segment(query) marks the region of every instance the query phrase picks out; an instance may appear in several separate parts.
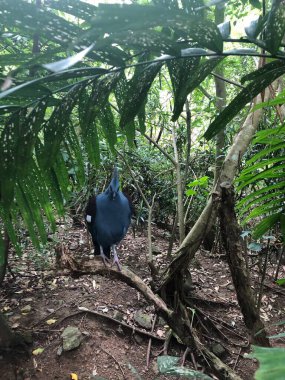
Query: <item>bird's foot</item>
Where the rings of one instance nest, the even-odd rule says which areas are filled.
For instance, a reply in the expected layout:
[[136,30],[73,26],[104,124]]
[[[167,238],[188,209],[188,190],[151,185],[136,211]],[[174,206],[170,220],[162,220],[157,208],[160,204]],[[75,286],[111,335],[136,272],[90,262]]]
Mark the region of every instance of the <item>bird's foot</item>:
[[122,269],[117,253],[115,247],[113,247],[113,254],[114,258],[113,260],[112,267],[115,263],[117,266],[119,271],[122,271]]
[[110,259],[104,254],[103,249],[100,245],[100,258],[101,256],[103,262],[104,264],[106,268],[107,266],[107,264],[110,263]]

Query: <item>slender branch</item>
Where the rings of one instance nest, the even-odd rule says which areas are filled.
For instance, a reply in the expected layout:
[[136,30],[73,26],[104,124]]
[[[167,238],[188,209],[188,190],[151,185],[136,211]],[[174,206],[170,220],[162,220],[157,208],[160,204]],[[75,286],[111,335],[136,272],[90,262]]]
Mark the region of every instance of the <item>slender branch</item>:
[[218,74],[214,72],[210,73],[215,77],[221,80],[230,84],[232,84],[240,88],[244,89],[246,87],[236,82],[225,78],[221,75]]
[[143,192],[140,186],[137,181],[135,176],[132,170],[125,159],[125,158],[119,151],[115,149],[116,152],[123,160],[128,169],[131,176],[135,184],[135,185],[139,192],[148,209],[150,208],[150,205]]
[[167,153],[164,149],[146,134],[143,134],[144,137],[153,144],[156,148],[160,150],[163,155],[165,155],[170,162],[172,162],[172,163],[176,168],[177,163],[171,156],[171,155]]

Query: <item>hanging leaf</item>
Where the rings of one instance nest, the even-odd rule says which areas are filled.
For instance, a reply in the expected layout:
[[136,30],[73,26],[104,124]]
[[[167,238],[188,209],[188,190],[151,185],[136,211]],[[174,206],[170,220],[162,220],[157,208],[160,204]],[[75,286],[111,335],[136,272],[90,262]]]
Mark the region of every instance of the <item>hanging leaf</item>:
[[73,161],[73,165],[75,169],[76,178],[78,182],[78,185],[82,187],[84,184],[85,179],[84,160],[82,153],[82,147],[75,129],[72,123],[70,123],[68,128],[68,132],[66,142],[66,148],[68,149],[69,155]]
[[116,126],[114,117],[109,104],[107,104],[102,110],[99,115],[99,118],[102,129],[106,139],[112,151],[113,149],[114,151],[114,147],[117,142]]
[[259,74],[255,79],[252,83],[251,83],[238,94],[234,99],[216,118],[210,125],[204,135],[204,137],[208,140],[212,139],[217,133],[226,127],[226,126],[237,114],[242,108],[262,91],[271,83],[285,72],[285,63],[278,61],[274,61],[264,66],[263,69],[264,75],[260,77]]
[[167,62],[167,64],[171,80],[174,93],[174,108],[172,121],[176,121],[183,109],[188,94],[188,90],[187,81],[191,81],[198,67],[200,61],[200,57],[194,57],[192,58],[178,60],[174,60]]
[[57,72],[61,71],[66,70],[81,61],[82,61],[85,56],[94,48],[95,44],[91,44],[91,45],[80,52],[76,54],[65,59],[63,59],[59,61],[47,64],[44,64],[43,67],[53,72]]
[[155,62],[149,65],[148,65],[142,69],[137,67],[134,74],[132,78],[128,84],[128,89],[125,94],[124,103],[122,107],[121,113],[120,126],[123,129],[133,121],[135,117],[143,106],[147,96],[149,90],[157,74],[161,68],[162,64],[161,62]]
[[5,25],[9,25],[9,29],[13,31],[13,28],[21,30],[22,34],[33,37],[35,33],[41,32],[40,33],[50,40],[54,41],[63,46],[67,46],[68,42],[77,37],[81,30],[75,23],[72,23],[45,8],[44,12],[42,8],[39,9],[36,5],[23,0],[1,0],[1,23]]
[[262,237],[265,233],[276,225],[277,221],[281,220],[280,219],[280,213],[276,213],[265,218],[260,222],[257,224],[255,228],[252,237],[253,235],[253,239],[258,239]]
[[199,58],[192,58],[189,63],[188,70],[184,70],[183,66],[183,62],[177,64],[178,61],[172,64],[172,61],[169,66],[171,78],[174,88],[175,99],[172,121],[176,121],[180,115],[182,111],[188,95],[203,81],[222,60],[224,58],[212,58],[204,61],[197,67],[198,62],[199,64]]
[[73,109],[81,92],[82,88],[80,85],[75,85],[68,93],[61,102],[55,109],[49,119],[44,126],[44,149],[42,155],[41,163],[43,166],[43,168],[51,166],[56,157],[66,132],[68,125],[70,116]]
[[112,36],[119,32],[120,33],[130,34],[130,31],[135,31],[144,30],[157,27],[169,27],[182,34],[183,37],[190,38],[202,46],[218,52],[222,51],[223,41],[220,33],[215,24],[198,16],[196,11],[195,16],[178,9],[174,10],[161,5],[143,5],[133,4],[129,5],[121,4],[120,5],[114,4],[100,4],[96,13],[92,20],[96,33],[100,32],[102,36],[107,33]]

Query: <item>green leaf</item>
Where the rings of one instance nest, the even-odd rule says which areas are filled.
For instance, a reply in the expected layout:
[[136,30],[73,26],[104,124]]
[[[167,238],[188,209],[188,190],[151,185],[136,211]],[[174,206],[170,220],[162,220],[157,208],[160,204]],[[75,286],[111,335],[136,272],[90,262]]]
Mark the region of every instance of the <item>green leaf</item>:
[[50,12],[47,8],[43,9],[39,9],[36,5],[22,0],[1,0],[1,8],[2,12],[1,17],[1,23],[4,25],[9,25],[9,30],[21,30],[21,35],[33,37],[35,33],[39,32],[47,38],[63,46],[67,46],[68,42],[77,37],[81,30],[75,23],[70,22],[63,18],[58,16],[54,12]]
[[17,254],[20,255],[21,253],[21,249],[18,240],[12,221],[10,210],[9,210],[0,203],[0,216],[4,224],[10,239],[15,249]]
[[92,20],[96,33],[100,33],[103,37],[107,32],[111,37],[118,33],[127,35],[131,32],[151,29],[152,31],[157,27],[170,27],[186,39],[190,38],[202,46],[218,52],[222,52],[223,41],[220,32],[214,23],[204,19],[195,14],[195,16],[178,9],[169,9],[162,5],[144,5],[132,4],[128,5],[122,4],[100,4],[96,13]]
[[275,282],[280,286],[284,286],[285,284],[285,278],[281,278],[283,279],[279,279]]
[[277,53],[281,44],[285,31],[285,6],[284,2],[280,0],[272,1],[272,7],[266,25],[264,41],[266,45],[266,49],[273,55]]
[[[281,333],[279,334],[270,336],[267,338],[272,339],[281,338],[285,337],[285,333]],[[277,285],[280,285],[285,284],[285,279],[281,279],[279,280],[278,280],[275,282],[279,284]]]
[[262,8],[262,4],[261,4],[260,0],[249,0],[250,4],[255,8],[261,9]]
[[143,106],[147,96],[150,88],[154,80],[162,65],[162,62],[155,62],[141,69],[141,67],[137,67],[133,76],[128,85],[128,89],[125,94],[124,103],[122,107],[121,113],[120,126],[123,129],[133,121],[135,117]]
[[84,160],[82,153],[82,146],[81,146],[75,129],[72,123],[70,123],[68,129],[67,139],[66,143],[66,147],[68,150],[70,157],[73,158],[73,164],[75,168],[76,178],[78,182],[78,185],[82,187],[84,184],[85,179]]
[[257,225],[254,229],[253,233],[253,237],[254,239],[258,239],[264,235],[269,229],[273,228],[280,218],[280,213],[276,213],[265,218],[259,223]]
[[112,151],[113,149],[114,151],[114,147],[117,142],[116,126],[113,114],[110,105],[107,104],[99,114],[99,118],[103,132],[108,143]]
[[272,348],[261,347],[257,346],[253,346],[253,352],[247,357],[252,358],[256,358],[259,362],[259,367],[255,374],[255,380],[283,380],[285,371],[285,349],[276,347]]
[[53,72],[57,72],[61,71],[66,70],[83,60],[84,57],[94,48],[95,44],[91,44],[91,45],[80,52],[74,55],[56,62],[51,63],[47,64],[44,64],[43,67]]
[[197,179],[187,184],[187,187],[206,186],[208,185],[208,181],[209,177],[208,176],[204,176],[202,177]]
[[196,193],[198,192],[192,189],[188,189],[187,191],[186,189],[185,195],[189,197],[190,196],[198,194]]
[[191,370],[184,367],[181,367],[176,364],[178,364],[180,359],[176,357],[165,355],[161,356],[160,355],[157,359],[158,369],[161,374],[168,374],[172,375],[181,376],[194,379],[211,380],[212,380],[212,378],[199,371]]
[[68,127],[69,119],[72,111],[81,93],[82,87],[79,85],[75,85],[68,93],[63,99],[60,103],[55,109],[49,119],[46,123],[44,127],[44,148],[42,154],[41,164],[43,167],[47,167],[51,165],[55,159],[59,150],[61,144],[64,138],[66,131]]
[[192,87],[187,85],[187,81],[191,82],[195,72],[198,68],[200,57],[194,57],[190,58],[181,60],[174,60],[167,62],[167,64],[171,80],[174,93],[174,102],[173,121],[177,120],[177,119],[182,111],[188,94],[188,87]]
[[[191,70],[175,69],[176,70],[170,69],[173,72],[171,77],[173,82],[176,89],[174,109],[172,119],[172,121],[176,121],[183,109],[184,104],[187,98],[188,94],[192,92],[212,71],[222,60],[224,58],[214,58],[208,59],[201,63],[195,70],[195,63],[197,59],[192,58],[191,62],[192,62],[193,71]],[[184,84],[183,81],[183,74],[184,76]],[[174,68],[176,65],[174,63]]]
[[35,232],[33,215],[25,194],[24,194],[22,190],[19,186],[15,186],[15,197],[20,211],[24,221],[29,233],[29,235],[34,246],[39,250],[40,246],[38,236]]
[[285,72],[285,66],[284,62],[275,61],[268,64],[263,67],[264,73],[261,77],[259,76],[251,83],[238,94],[234,99],[220,114],[210,125],[204,135],[204,137],[208,140],[212,139],[219,131],[223,130],[226,126],[237,114],[241,109],[245,107],[247,103],[251,101],[255,97],[271,83]]

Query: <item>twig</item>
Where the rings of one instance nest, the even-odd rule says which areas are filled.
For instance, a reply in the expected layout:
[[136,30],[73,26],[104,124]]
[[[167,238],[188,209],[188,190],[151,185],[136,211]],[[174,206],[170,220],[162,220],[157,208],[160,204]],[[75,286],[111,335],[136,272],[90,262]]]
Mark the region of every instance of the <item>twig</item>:
[[126,323],[122,321],[120,321],[106,314],[92,310],[86,309],[88,308],[82,307],[84,308],[77,308],[80,310],[75,314],[83,313],[87,313],[101,317],[109,320],[113,322],[121,325],[127,328],[133,332],[136,332],[151,338],[154,339],[161,341],[165,341],[166,340],[153,334],[149,332],[143,330],[134,326],[131,326]]
[[262,274],[261,279],[260,286],[257,303],[257,307],[258,313],[260,310],[262,297],[263,295],[263,291],[265,279],[267,266],[268,261],[269,247],[270,243],[270,239],[268,239],[267,244],[265,255],[265,257],[264,261]]
[[234,81],[224,78],[224,77],[213,72],[211,74],[215,77],[216,77],[222,80],[223,81],[228,82],[226,83],[232,84],[236,86],[241,88],[245,88],[246,87]]
[[111,357],[112,357],[112,358],[115,362],[118,365],[123,377],[123,379],[126,379],[126,376],[125,375],[122,367],[115,357],[110,353],[104,349],[103,349],[101,345],[100,349],[105,353]]
[[187,346],[182,357],[181,362],[181,366],[184,366],[185,364],[186,358],[189,352],[190,352],[190,348],[188,347]]
[[168,348],[170,343],[171,337],[172,339],[173,334],[172,330],[170,330],[167,335],[165,340],[163,350],[163,354],[166,355],[168,354]]
[[284,254],[285,246],[284,244],[282,250],[283,251],[281,251],[277,266],[275,275],[274,280],[275,282],[278,278],[278,276],[282,260]]
[[243,347],[240,347],[239,352],[237,356],[236,360],[233,367],[233,370],[235,370],[240,356],[241,356],[242,348]]
[[[148,344],[147,353],[146,364],[147,368],[149,368],[150,358],[151,346],[152,342],[152,338],[150,338]],[[152,325],[151,332],[153,333],[157,318],[157,314],[155,314],[155,316],[153,320]]]

